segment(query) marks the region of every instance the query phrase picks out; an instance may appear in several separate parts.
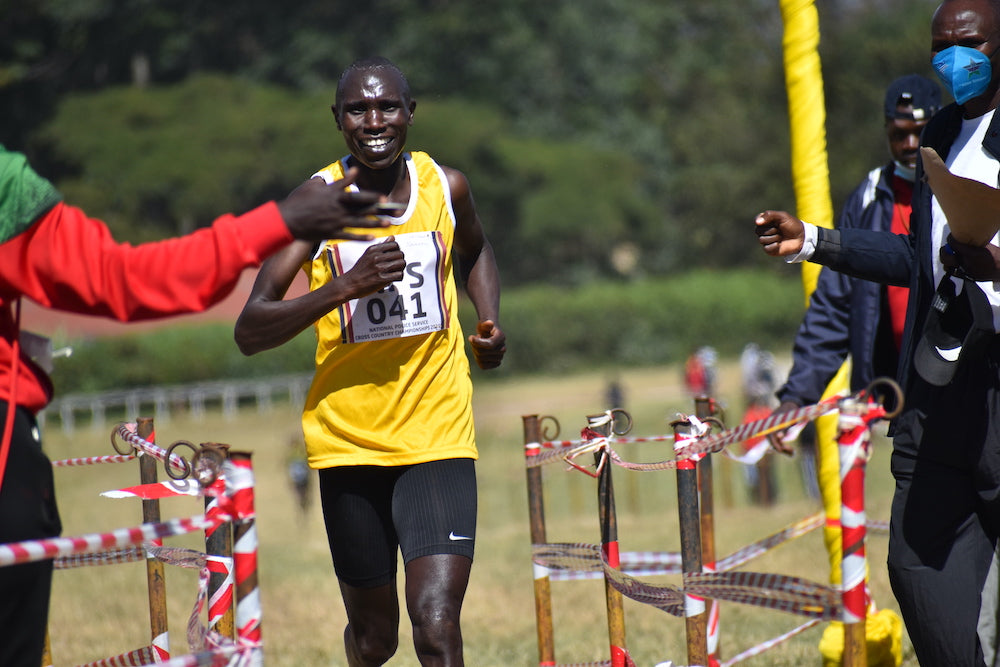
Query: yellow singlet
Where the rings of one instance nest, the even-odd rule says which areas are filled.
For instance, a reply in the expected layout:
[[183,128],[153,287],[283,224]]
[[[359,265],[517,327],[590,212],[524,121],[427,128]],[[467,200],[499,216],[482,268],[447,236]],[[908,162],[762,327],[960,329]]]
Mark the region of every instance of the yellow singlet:
[[[444,458],[477,458],[471,405],[472,383],[458,316],[452,253],[455,221],[447,179],[440,167],[425,153],[415,152],[403,155],[412,187],[408,208],[389,228],[370,230],[376,237],[395,236],[407,262],[403,280],[376,294],[349,302],[316,322],[316,370],[303,413],[303,429],[311,468],[353,465],[405,466]],[[313,290],[349,269],[367,246],[381,241],[378,237],[372,242],[326,241],[305,268]],[[343,177],[346,157],[318,172],[328,183]]]

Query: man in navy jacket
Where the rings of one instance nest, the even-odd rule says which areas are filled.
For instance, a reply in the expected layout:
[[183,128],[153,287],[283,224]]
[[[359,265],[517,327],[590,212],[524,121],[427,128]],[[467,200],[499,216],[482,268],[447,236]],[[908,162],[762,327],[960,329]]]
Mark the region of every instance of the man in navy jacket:
[[[767,254],[799,260],[809,259],[847,274],[888,284],[909,285],[910,294],[897,376],[906,396],[903,411],[895,421],[891,468],[897,483],[892,508],[888,563],[890,579],[920,665],[994,665],[997,658],[998,593],[996,552],[1000,526],[1000,336],[976,328],[984,316],[992,324],[1000,310],[1000,247],[973,248],[953,242],[947,219],[923,177],[923,163],[918,168],[909,236],[861,229],[826,230],[809,225],[784,212],[764,211],[755,220],[758,239]],[[922,145],[934,148],[954,174],[996,187],[1000,170],[1000,119],[994,116],[1000,97],[1000,3],[996,0],[945,0],[932,19],[932,56],[936,68],[958,102],[937,113],[923,132]]]
[[[853,393],[866,387],[877,377],[896,375],[908,294],[907,287],[881,285],[823,267],[793,345],[793,364],[786,383],[775,393],[780,401],[776,414],[818,402],[847,358],[851,358],[850,386]],[[846,200],[837,223],[838,229],[869,229],[908,235],[912,199],[921,132],[942,104],[939,85],[920,75],[912,74],[895,79],[886,89],[883,108],[884,129],[891,161],[870,171]],[[836,442],[825,436],[815,452],[803,445],[803,474],[816,477],[807,481],[820,491],[828,520],[823,532],[831,568],[831,584],[841,582],[840,480],[839,459]],[[792,445],[782,440],[784,431],[770,435],[771,446],[787,455],[793,453]],[[819,646],[842,647],[842,643],[832,639],[838,631],[836,625],[829,628]]]
[[[852,360],[851,391],[863,389],[877,376],[896,376],[898,354],[906,307],[906,289],[853,278],[825,267],[821,272],[794,342],[793,365],[786,382],[777,392],[781,412],[817,402],[849,353]],[[940,90],[935,82],[913,73],[895,80],[887,88],[884,106],[885,131],[892,161],[869,172],[847,199],[838,220],[838,229],[857,228],[907,234],[920,135],[941,102]],[[790,448],[779,441],[772,444],[789,454]]]

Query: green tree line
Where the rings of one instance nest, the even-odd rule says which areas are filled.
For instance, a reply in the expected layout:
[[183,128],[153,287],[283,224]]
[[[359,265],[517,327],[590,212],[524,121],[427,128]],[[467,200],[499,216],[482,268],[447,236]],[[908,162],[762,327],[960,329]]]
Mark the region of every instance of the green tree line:
[[[25,151],[73,202],[108,220],[119,238],[138,241],[189,230],[228,210],[240,211],[282,194],[344,152],[328,110],[340,70],[359,56],[379,54],[392,58],[407,72],[419,106],[410,144],[469,174],[483,220],[496,247],[506,285],[550,282],[574,286],[596,279],[638,279],[702,267],[769,266],[749,238],[749,218],[763,207],[793,208],[782,52],[782,23],[777,0],[670,2],[659,0],[576,0],[481,2],[470,0],[384,0],[365,6],[307,0],[298,3],[135,0],[0,0],[0,142]],[[909,71],[928,74],[929,20],[937,0],[819,1],[833,198],[838,204],[867,170],[888,158],[881,129],[881,101],[886,83]]]

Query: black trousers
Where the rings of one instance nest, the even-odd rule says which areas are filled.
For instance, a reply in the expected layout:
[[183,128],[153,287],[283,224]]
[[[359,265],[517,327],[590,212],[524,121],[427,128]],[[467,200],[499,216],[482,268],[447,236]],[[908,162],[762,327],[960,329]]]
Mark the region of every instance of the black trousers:
[[1000,526],[1000,355],[992,349],[984,358],[962,363],[952,383],[944,388],[927,385],[917,376],[907,391],[905,410],[897,422],[891,464],[896,486],[892,507],[888,562],[890,581],[921,667],[990,666],[996,665],[998,589],[995,558]]
[[[61,528],[55,497],[51,463],[43,453],[35,419],[28,411],[19,408],[16,412],[13,434],[0,495],[0,544],[58,536]],[[37,667],[41,664],[47,627],[53,565],[51,559],[0,568],[0,665],[7,667]],[[8,406],[6,402],[0,402],[0,430],[5,422]]]

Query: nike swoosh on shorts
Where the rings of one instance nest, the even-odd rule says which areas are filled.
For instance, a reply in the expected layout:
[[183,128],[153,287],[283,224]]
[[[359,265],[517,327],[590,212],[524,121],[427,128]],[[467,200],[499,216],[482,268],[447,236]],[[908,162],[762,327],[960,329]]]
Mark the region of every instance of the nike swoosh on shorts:
[[950,349],[943,349],[935,345],[935,349],[940,356],[946,361],[953,362],[959,358],[961,351],[961,346]]

